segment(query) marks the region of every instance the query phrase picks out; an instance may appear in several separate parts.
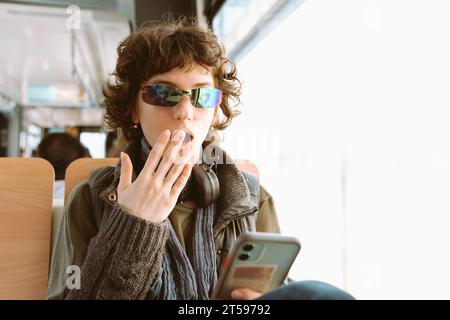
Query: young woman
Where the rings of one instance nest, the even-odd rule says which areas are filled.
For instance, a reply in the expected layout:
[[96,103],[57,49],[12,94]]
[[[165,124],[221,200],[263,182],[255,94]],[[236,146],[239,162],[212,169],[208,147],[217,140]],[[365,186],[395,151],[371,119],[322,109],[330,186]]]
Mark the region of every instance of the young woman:
[[[118,166],[102,168],[91,174],[90,179],[73,190],[69,199],[53,253],[48,298],[85,299],[208,299],[211,295],[223,262],[236,238],[247,231],[280,232],[272,198],[253,175],[241,171],[229,156],[214,141],[214,130],[224,130],[238,113],[230,103],[239,101],[240,83],[236,76],[235,65],[226,58],[223,49],[211,31],[200,27],[190,20],[180,19],[143,28],[131,35],[120,44],[114,81],[105,86],[106,121],[113,128],[119,128],[129,143],[121,156]],[[349,298],[347,294],[334,287],[316,282],[300,282],[285,286],[264,296],[246,288],[233,291],[233,299],[271,298]],[[77,269],[82,280],[77,281]]]

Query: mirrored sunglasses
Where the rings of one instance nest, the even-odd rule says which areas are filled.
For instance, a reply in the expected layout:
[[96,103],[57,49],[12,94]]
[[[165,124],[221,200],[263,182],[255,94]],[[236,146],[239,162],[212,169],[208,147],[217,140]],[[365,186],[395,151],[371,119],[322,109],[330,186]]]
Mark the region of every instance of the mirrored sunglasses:
[[166,107],[172,107],[177,105],[183,95],[189,96],[191,102],[194,107],[206,109],[217,107],[221,101],[222,95],[222,91],[215,88],[199,88],[188,90],[161,85],[149,85],[142,87],[141,94],[142,99],[145,103],[157,106]]

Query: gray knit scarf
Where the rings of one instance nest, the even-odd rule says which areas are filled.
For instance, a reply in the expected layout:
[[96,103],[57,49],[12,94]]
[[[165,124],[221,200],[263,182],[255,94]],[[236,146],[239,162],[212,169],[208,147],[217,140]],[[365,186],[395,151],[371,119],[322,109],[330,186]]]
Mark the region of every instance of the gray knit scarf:
[[[213,224],[216,211],[216,204],[214,203],[206,207],[197,207],[192,230],[191,241],[186,242],[186,251],[177,237],[172,225],[170,224],[169,236],[165,247],[161,267],[147,294],[146,299],[153,299],[174,300],[183,299],[187,300],[196,299],[209,299],[217,280],[216,261],[216,252],[215,243],[213,235]],[[151,147],[148,143],[145,138],[141,138],[142,154],[145,160],[151,151]]]

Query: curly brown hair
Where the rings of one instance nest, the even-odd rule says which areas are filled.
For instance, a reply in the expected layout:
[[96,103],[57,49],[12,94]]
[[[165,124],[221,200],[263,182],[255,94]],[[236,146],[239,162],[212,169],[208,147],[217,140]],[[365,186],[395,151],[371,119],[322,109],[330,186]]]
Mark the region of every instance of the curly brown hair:
[[[117,50],[118,56],[116,68],[112,74],[115,78],[112,82],[108,82],[102,90],[105,98],[104,103],[106,108],[105,121],[110,128],[120,128],[125,139],[129,140],[142,137],[143,133],[139,125],[137,130],[132,128],[132,111],[135,111],[138,96],[142,83],[155,75],[167,72],[175,68],[190,69],[194,63],[211,69],[217,86],[223,93],[220,108],[224,116],[221,122],[216,119],[213,125],[214,129],[222,130],[229,126],[233,118],[241,113],[236,108],[240,101],[239,97],[241,88],[241,83],[237,77],[236,65],[225,56],[225,50],[211,30],[197,25],[194,18],[180,17],[165,19],[164,21],[145,26],[133,33],[121,42]],[[229,103],[233,101],[233,106]]]

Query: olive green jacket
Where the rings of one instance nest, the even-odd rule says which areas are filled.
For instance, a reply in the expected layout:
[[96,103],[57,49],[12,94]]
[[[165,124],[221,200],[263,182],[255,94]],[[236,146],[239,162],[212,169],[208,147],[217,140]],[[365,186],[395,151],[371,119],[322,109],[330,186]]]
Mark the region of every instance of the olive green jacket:
[[[120,163],[115,167],[105,167],[93,172],[88,180],[76,186],[70,195],[66,204],[52,255],[48,292],[48,299],[144,299],[147,291],[159,268],[169,228],[170,220],[155,224],[132,215],[116,203],[117,196],[116,189],[120,175]],[[218,205],[219,215],[213,227],[214,240],[216,245],[218,273],[220,273],[223,261],[237,237],[246,231],[279,232],[279,226],[272,197],[259,183],[258,178],[239,169],[230,159],[224,164],[218,166],[218,177],[221,189]],[[132,160],[138,158],[139,145],[131,143],[125,151],[129,154]],[[77,271],[82,281],[77,281]],[[133,173],[133,181],[137,174]]]

